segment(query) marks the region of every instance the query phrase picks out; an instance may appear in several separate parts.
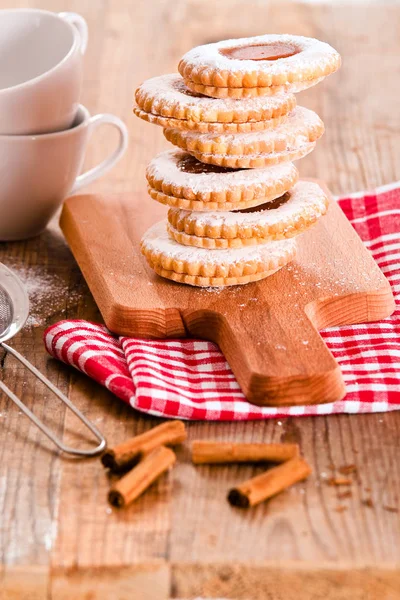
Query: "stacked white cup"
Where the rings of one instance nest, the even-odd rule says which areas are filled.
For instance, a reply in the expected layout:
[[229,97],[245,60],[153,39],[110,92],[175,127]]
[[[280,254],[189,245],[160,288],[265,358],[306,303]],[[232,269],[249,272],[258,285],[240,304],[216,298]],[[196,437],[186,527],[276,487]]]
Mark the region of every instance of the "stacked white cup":
[[[90,115],[88,111],[80,102],[84,58],[88,37],[87,23],[82,16],[74,13],[54,13],[37,9],[0,10],[0,241],[25,239],[37,235],[43,231],[65,197],[98,178],[114,166],[126,149],[128,136],[125,124],[116,116],[109,114]],[[120,137],[117,149],[99,165],[80,175],[88,140],[94,128],[103,123],[111,124],[119,130]]]

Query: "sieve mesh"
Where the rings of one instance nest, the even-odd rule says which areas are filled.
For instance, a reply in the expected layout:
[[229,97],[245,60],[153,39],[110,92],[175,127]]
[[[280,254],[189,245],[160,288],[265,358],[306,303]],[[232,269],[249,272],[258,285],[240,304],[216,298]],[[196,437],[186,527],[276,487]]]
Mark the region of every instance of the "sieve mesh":
[[11,298],[6,290],[0,285],[0,338],[7,330],[12,323],[13,317],[13,307]]
[[106,440],[100,432],[61,391],[56,388],[44,375],[16,350],[4,343],[22,327],[28,314],[29,302],[25,289],[17,277],[8,269],[0,263],[0,346],[15,358],[52,391],[78,417],[100,442],[94,449],[80,449],[67,446],[55,435],[53,431],[36,416],[24,403],[18,396],[5,385],[4,381],[0,377],[0,391],[4,392],[19,408],[58,448],[67,453],[79,456],[93,456],[102,452],[106,446]]

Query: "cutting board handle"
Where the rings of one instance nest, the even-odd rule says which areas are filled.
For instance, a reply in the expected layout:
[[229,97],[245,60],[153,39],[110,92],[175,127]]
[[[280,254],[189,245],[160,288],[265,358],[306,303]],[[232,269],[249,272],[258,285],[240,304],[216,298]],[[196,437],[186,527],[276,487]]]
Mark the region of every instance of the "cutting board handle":
[[260,318],[256,324],[254,320],[254,306],[251,301],[248,304],[229,308],[229,314],[221,310],[187,310],[182,313],[186,328],[191,335],[211,340],[219,345],[234,373],[247,399],[254,404],[279,406],[312,404],[336,401],[345,395],[345,387],[339,366],[304,310],[283,302],[272,307],[268,305],[256,311]]

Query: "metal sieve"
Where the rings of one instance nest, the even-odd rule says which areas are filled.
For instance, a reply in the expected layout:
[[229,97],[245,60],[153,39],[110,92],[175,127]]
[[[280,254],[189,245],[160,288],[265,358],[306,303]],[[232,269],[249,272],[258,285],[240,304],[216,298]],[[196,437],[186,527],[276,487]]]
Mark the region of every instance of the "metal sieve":
[[93,456],[102,452],[106,446],[106,441],[104,437],[98,430],[71,402],[63,393],[59,390],[34,366],[18,352],[4,343],[15,335],[25,324],[29,311],[29,300],[28,295],[21,281],[12,271],[0,263],[0,344],[4,349],[18,360],[55,394],[84,424],[94,435],[100,443],[93,449],[78,449],[67,446],[58,438],[54,434],[44,423],[40,421],[22,401],[0,380],[0,388],[59,449],[68,454],[80,456]]

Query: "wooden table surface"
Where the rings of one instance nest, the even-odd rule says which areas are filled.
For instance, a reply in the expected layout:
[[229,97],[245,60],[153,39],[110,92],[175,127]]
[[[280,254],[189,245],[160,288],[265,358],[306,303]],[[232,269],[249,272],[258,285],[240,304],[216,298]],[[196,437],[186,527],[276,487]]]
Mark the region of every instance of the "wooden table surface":
[[[251,467],[195,468],[190,464],[188,446],[179,451],[179,465],[129,509],[115,513],[107,506],[106,495],[109,484],[97,458],[83,462],[60,457],[27,419],[4,396],[0,397],[0,595],[1,599],[156,600],[202,596],[249,600],[348,600],[400,599],[400,515],[383,507],[400,505],[400,413],[355,416],[327,416],[231,424],[191,423],[189,437],[252,441],[297,441],[314,471],[309,481],[248,512],[232,509],[224,500],[229,484],[250,476]],[[272,32],[289,32],[317,37],[333,44],[343,56],[343,69],[318,87],[300,95],[300,103],[316,110],[325,122],[327,132],[314,153],[299,163],[302,175],[325,179],[335,195],[400,180],[400,118],[397,89],[400,66],[400,6],[381,2],[374,5],[320,4],[235,0],[154,0],[41,0],[42,9],[79,11],[87,19],[90,32],[83,100],[92,113],[113,112],[128,122],[131,146],[123,160],[107,177],[87,189],[91,191],[145,191],[144,167],[154,154],[167,146],[160,129],[133,118],[131,111],[134,88],[145,78],[175,70],[179,57],[193,45],[228,38]],[[46,357],[41,337],[46,326],[66,317],[100,321],[100,315],[55,221],[43,235],[25,243],[0,244],[0,260],[20,274],[27,285],[32,305],[29,323],[11,343],[44,371],[102,429],[112,444],[154,425],[158,420],[137,414],[91,380]],[[49,394],[27,376],[11,357],[0,356],[4,381],[69,443],[79,443],[80,426]],[[357,465],[351,498],[340,500],[338,489],[325,484],[331,466]],[[100,160],[116,140],[106,129],[96,133],[87,155],[87,166]],[[35,1],[0,0],[0,7],[35,5]]]

